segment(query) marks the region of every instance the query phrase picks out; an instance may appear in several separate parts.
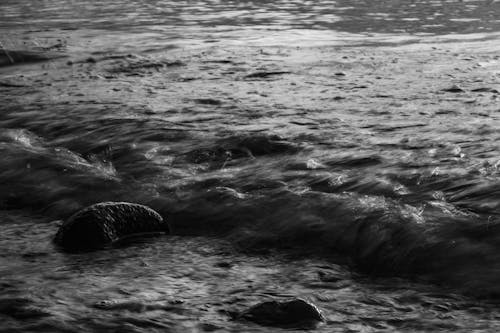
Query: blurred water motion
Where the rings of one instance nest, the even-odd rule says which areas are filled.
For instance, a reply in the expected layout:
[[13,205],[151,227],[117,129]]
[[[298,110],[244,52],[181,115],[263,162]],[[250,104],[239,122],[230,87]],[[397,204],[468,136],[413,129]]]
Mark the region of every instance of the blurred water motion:
[[[307,1],[1,0],[0,5],[0,261],[0,331],[80,332],[85,331],[143,332],[152,330],[178,332],[223,331],[266,332],[270,329],[231,319],[233,314],[263,300],[301,296],[315,302],[328,319],[317,331],[498,331],[500,283],[500,148],[498,100],[500,96],[500,1]],[[89,204],[108,200],[144,203],[161,213],[171,224],[174,234],[95,252],[72,254],[61,253],[51,244],[61,220]]]

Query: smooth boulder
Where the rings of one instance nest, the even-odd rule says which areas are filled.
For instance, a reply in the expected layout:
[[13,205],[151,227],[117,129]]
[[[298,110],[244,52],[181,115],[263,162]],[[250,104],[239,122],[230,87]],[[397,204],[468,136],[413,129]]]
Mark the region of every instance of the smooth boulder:
[[275,300],[263,302],[253,306],[239,315],[239,318],[253,322],[265,326],[270,326],[283,328],[304,329],[314,328],[318,323],[324,321],[324,318],[320,310],[313,304],[305,300],[299,298],[295,298],[291,300],[280,302]]
[[123,202],[104,202],[92,205],[77,212],[70,217],[62,224],[57,233],[54,240],[56,244],[66,251],[87,251],[102,248],[108,245],[136,236],[160,233],[169,233],[170,229],[167,222],[156,212],[152,209],[146,206],[138,204]]

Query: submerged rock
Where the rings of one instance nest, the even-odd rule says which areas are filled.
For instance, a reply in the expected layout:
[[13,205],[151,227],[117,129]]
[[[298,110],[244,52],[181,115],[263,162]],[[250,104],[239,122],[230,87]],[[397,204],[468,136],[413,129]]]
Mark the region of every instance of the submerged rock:
[[266,301],[253,306],[239,315],[238,318],[247,320],[265,326],[271,326],[285,328],[306,329],[315,327],[320,322],[325,320],[319,309],[313,304],[305,300],[298,298],[283,302],[273,301]]
[[130,238],[134,236],[138,236],[155,233],[168,233],[170,230],[168,225],[159,214],[150,208],[143,205],[123,202],[105,202],[92,205],[77,212],[62,224],[55,237],[55,243],[68,251],[83,251],[101,248],[107,245]]

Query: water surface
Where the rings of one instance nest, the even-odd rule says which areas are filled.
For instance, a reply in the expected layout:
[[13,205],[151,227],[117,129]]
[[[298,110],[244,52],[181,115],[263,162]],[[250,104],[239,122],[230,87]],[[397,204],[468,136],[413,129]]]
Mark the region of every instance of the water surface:
[[[0,312],[5,330],[67,331],[266,331],[270,329],[231,319],[230,313],[267,299],[300,296],[314,301],[323,311],[328,321],[318,327],[318,331],[378,331],[494,330],[498,327],[499,219],[499,125],[498,101],[500,72],[498,39],[500,10],[498,1],[111,1],[1,1],[0,16],[1,63],[0,152],[1,287]],[[171,224],[174,235],[145,240],[129,246],[82,254],[63,254],[50,242],[61,221],[88,204],[108,200],[144,203],[159,211]]]

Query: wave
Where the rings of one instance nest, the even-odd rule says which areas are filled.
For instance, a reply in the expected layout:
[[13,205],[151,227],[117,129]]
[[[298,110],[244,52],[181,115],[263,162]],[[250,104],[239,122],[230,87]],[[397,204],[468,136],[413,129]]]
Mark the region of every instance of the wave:
[[55,218],[65,218],[81,207],[100,201],[129,201],[148,205],[167,218],[175,234],[225,237],[242,251],[259,252],[277,249],[300,255],[322,256],[351,266],[372,276],[401,276],[429,280],[484,295],[496,296],[498,292],[496,277],[500,271],[500,225],[497,198],[500,184],[493,175],[496,171],[482,173],[475,169],[465,174],[438,174],[399,169],[398,163],[388,164],[387,159],[376,154],[355,153],[332,156],[308,147],[293,138],[286,138],[271,134],[233,133],[222,138],[206,136],[201,140],[189,131],[160,130],[155,122],[136,119],[100,119],[83,122],[74,127],[48,126],[35,117],[18,118],[16,124],[24,124],[23,128],[4,127],[0,135],[0,150],[3,157],[0,162],[0,208],[34,210]]

